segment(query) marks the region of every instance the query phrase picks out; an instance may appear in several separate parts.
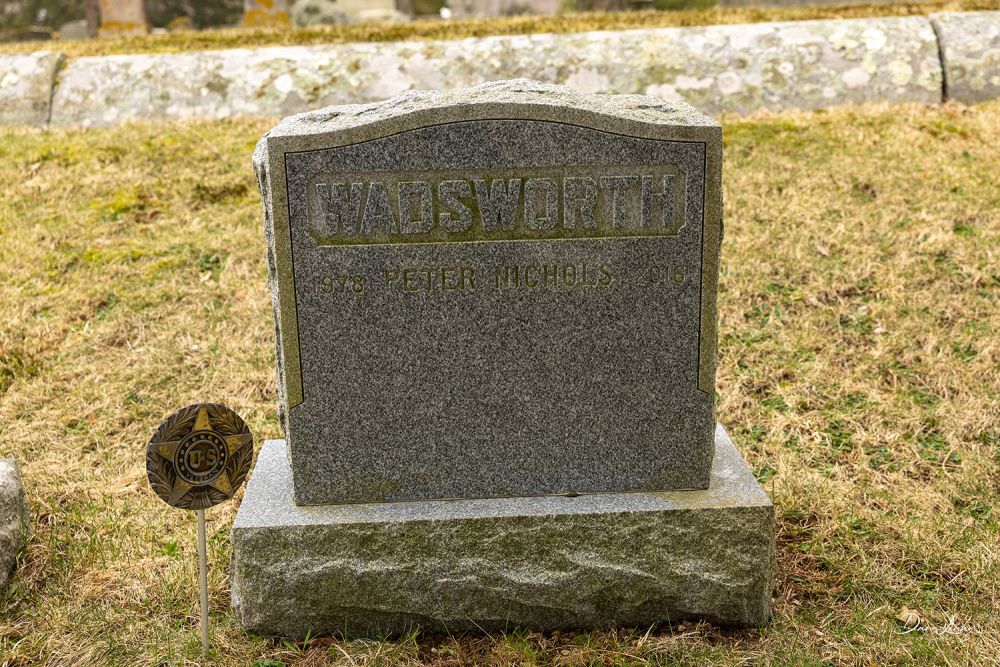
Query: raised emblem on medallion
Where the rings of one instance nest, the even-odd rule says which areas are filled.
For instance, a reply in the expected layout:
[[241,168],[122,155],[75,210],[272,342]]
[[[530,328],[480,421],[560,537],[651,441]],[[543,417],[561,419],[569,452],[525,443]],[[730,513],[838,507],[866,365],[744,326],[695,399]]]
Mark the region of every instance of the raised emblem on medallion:
[[253,438],[247,426],[237,413],[223,405],[205,403],[188,406],[172,414],[161,423],[147,446],[147,475],[154,492],[170,506],[193,510],[205,509],[228,500],[243,483],[249,471],[253,454]]

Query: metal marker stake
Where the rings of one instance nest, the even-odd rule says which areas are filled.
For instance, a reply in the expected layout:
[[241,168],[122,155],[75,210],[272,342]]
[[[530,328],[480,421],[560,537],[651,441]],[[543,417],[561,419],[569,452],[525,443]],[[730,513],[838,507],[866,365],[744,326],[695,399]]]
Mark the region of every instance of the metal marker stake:
[[201,621],[202,646],[203,654],[207,655],[209,650],[208,607],[207,576],[206,522],[204,509],[198,509],[197,513],[198,519],[198,545]]
[[198,548],[202,646],[203,654],[207,657],[209,650],[206,524],[205,509],[230,499],[244,482],[249,471],[253,456],[253,437],[244,421],[235,412],[221,404],[197,403],[178,410],[162,422],[147,445],[146,454],[147,476],[153,491],[170,506],[198,512]]

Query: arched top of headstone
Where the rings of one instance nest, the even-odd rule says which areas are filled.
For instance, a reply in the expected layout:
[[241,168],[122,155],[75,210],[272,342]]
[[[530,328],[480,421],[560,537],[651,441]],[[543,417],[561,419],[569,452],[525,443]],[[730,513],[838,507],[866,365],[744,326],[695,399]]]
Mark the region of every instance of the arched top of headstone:
[[[714,440],[715,298],[721,230],[721,127],[688,105],[639,96],[585,94],[558,86],[517,79],[449,92],[410,93],[379,104],[334,107],[286,119],[262,140],[254,157],[264,200],[272,294],[277,322],[279,391],[296,479],[296,498],[304,504],[706,487]],[[357,477],[370,468],[380,470],[369,482]]]
[[681,138],[701,139],[721,137],[721,128],[718,122],[682,101],[668,101],[644,95],[615,95],[584,93],[571,88],[524,79],[492,82],[468,88],[446,91],[411,91],[385,101],[369,104],[333,106],[288,117],[266,134],[259,143],[257,160],[261,158],[265,147],[278,140],[283,150],[311,150],[368,140],[429,125],[476,120],[511,119],[557,122],[635,136],[676,139]]

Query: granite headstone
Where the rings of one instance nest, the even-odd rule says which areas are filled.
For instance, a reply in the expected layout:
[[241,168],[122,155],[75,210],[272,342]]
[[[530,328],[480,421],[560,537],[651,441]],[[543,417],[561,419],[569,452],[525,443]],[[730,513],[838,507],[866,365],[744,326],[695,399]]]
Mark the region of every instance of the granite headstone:
[[117,36],[139,34],[145,34],[148,30],[147,17],[143,0],[100,0],[100,36]]
[[[717,123],[686,106],[629,98],[574,95],[567,89],[524,83],[506,87],[480,87],[466,106],[448,106],[449,94],[403,96],[390,104],[331,112],[320,125],[313,116],[293,117],[270,132],[257,149],[256,166],[271,195],[268,235],[281,367],[282,401],[297,501],[306,504],[707,488],[714,441],[715,287],[721,230],[721,132]],[[525,97],[523,118],[475,117],[486,102]],[[441,107],[432,124],[395,130],[407,107]]]
[[245,27],[280,27],[289,25],[289,0],[244,0],[244,14],[241,24]]
[[233,603],[239,620],[254,632],[299,636],[311,633],[384,634],[418,627],[445,631],[650,625],[694,616],[733,625],[759,625],[769,618],[774,565],[774,507],[714,416],[717,275],[721,237],[721,128],[689,106],[646,97],[590,95],[529,81],[510,81],[450,92],[412,93],[377,104],[335,107],[286,119],[261,139],[254,157],[263,198],[270,281],[275,315],[280,413],[288,441],[266,442],[233,528]]

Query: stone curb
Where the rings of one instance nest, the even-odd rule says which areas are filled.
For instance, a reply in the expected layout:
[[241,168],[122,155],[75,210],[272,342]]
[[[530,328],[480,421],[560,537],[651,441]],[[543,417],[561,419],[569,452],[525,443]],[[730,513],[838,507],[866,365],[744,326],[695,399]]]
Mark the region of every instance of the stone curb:
[[948,98],[970,103],[1000,96],[1000,11],[909,17],[812,21],[640,30],[486,37],[451,41],[373,43],[74,58],[60,70],[63,54],[48,52],[0,57],[0,124],[102,127],[143,119],[225,118],[239,116],[278,117],[333,104],[362,103],[389,98],[407,90],[464,87],[491,80],[522,77],[566,85],[587,92],[651,94],[668,100],[682,98],[709,114],[748,113],[759,109],[818,108],[850,103],[889,102],[936,103]]
[[63,54],[49,51],[40,51],[29,54],[8,55],[0,56],[0,125],[19,125],[42,126],[48,124],[51,111],[51,101],[57,71],[66,58]]
[[985,12],[947,13],[931,15],[931,21],[937,34],[940,47],[940,55],[945,71],[945,93],[947,98],[966,103],[980,102],[1000,97],[1000,11]]

